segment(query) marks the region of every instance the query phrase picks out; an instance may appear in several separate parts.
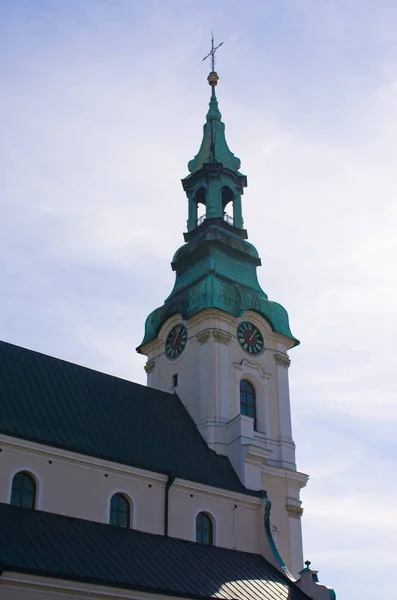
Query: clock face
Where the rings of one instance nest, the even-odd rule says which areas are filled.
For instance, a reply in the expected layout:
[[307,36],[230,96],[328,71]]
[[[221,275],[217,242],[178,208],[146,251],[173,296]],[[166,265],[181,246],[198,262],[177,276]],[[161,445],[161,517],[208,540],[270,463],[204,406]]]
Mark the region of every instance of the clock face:
[[180,323],[172,328],[168,335],[166,339],[165,348],[166,355],[170,358],[175,358],[179,356],[185,348],[187,340],[187,330],[184,324]]
[[254,355],[261,353],[264,349],[264,341],[263,336],[259,329],[255,325],[250,322],[246,321],[239,324],[237,330],[237,334],[238,340],[242,348],[248,353]]

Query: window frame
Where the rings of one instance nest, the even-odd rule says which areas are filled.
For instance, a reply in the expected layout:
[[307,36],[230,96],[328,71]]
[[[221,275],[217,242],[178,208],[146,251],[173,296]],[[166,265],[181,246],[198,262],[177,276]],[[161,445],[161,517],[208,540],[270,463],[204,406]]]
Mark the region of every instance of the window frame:
[[[121,492],[116,492],[110,497],[109,514],[109,524],[113,526],[118,527],[125,529],[131,529],[131,502],[128,496]],[[125,503],[126,511],[120,510],[120,502],[122,499]],[[122,524],[121,521],[123,515],[126,515],[126,525]],[[116,508],[112,506],[114,499],[117,499],[118,504]],[[113,515],[117,516],[113,519]]]
[[[239,388],[240,408],[240,414],[249,418],[253,418],[254,422],[254,429],[256,429],[257,418],[256,395],[256,391],[255,387],[250,380],[244,378],[240,380]],[[243,383],[246,387],[250,388],[249,391],[242,389]],[[249,401],[250,397],[252,400],[251,404]],[[248,413],[252,412],[252,414]]]
[[[214,519],[208,512],[204,511],[200,511],[196,516],[195,537],[196,542],[204,545],[215,546],[215,536]],[[205,538],[208,533],[208,542]]]
[[[11,485],[10,505],[17,506],[23,508],[27,508],[31,510],[35,510],[37,502],[37,483],[35,477],[29,472],[25,470],[21,470],[14,474]],[[31,497],[31,501],[27,504],[26,498]],[[31,489],[28,489],[27,484],[31,484]],[[23,480],[19,484],[19,479]],[[18,499],[16,500],[17,495]]]

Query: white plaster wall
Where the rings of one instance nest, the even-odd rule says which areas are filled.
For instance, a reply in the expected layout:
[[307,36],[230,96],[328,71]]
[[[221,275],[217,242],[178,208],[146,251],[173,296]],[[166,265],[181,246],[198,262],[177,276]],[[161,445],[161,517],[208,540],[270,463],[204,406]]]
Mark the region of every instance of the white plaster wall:
[[[164,353],[165,340],[171,328],[183,319],[176,314],[162,327],[157,340],[148,344],[144,350],[152,367],[147,384],[164,389],[172,379],[173,373],[178,373],[179,384],[176,391],[190,413],[207,443],[217,452],[228,456],[243,484],[249,488],[266,490],[272,502],[272,521],[278,532],[278,548],[288,567],[296,573],[296,566],[302,563],[302,543],[299,517],[291,517],[287,510],[288,498],[292,497],[299,507],[299,490],[306,482],[305,476],[297,473],[295,462],[295,447],[292,437],[289,385],[288,376],[290,340],[272,331],[268,323],[255,312],[248,311],[238,319],[217,309],[208,309],[194,316],[185,323],[188,331],[188,344],[177,360],[169,360]],[[257,356],[250,355],[241,348],[237,339],[237,328],[240,321],[250,321],[261,330],[264,337],[265,351]],[[248,380],[256,387],[257,415],[256,431],[245,422],[250,419],[240,415],[240,382],[243,378]],[[271,477],[262,476],[269,465]],[[181,517],[187,508],[182,508]]]
[[214,526],[214,541],[215,545],[238,550],[257,553],[263,553],[263,542],[260,529],[263,511],[261,502],[257,500],[253,503],[247,503],[231,494],[227,497],[217,497],[203,490],[190,490],[182,488],[176,485],[170,500],[170,536],[190,540],[195,540],[195,525],[196,517],[199,512],[205,512],[211,516]]
[[[4,436],[3,443],[0,437],[0,502],[9,503],[13,476],[21,470],[30,472],[37,481],[37,496],[36,509],[103,523],[109,523],[110,499],[115,492],[122,492],[132,500],[132,527],[138,530],[162,535],[164,531],[164,507],[166,476],[118,465],[71,453],[64,454],[41,445],[22,442],[26,447],[19,447],[20,441]],[[258,553],[263,551],[261,526],[263,509],[260,499],[176,479],[170,489],[169,502],[169,536],[195,541],[195,521],[197,513],[203,510],[212,516],[215,526],[215,544],[224,547]]]
[[146,478],[127,471],[117,471],[96,465],[92,462],[83,462],[67,460],[50,453],[33,453],[26,450],[3,446],[0,455],[1,474],[0,491],[0,501],[9,503],[12,481],[14,474],[23,470],[32,474],[37,482],[37,496],[36,509],[104,523],[109,523],[110,499],[114,493],[122,492],[131,500],[132,526],[136,529],[153,533],[163,533],[164,523],[163,504],[165,482]]
[[301,503],[299,498],[300,490],[307,482],[307,475],[294,471],[278,469],[273,467],[264,467],[262,475],[262,487],[266,489],[267,495],[271,503],[271,513],[270,520],[272,525],[276,528],[277,534],[274,536],[277,547],[281,556],[293,575],[297,577],[299,572],[303,567],[303,556],[302,535],[301,518],[296,513],[291,517],[292,513],[288,511],[288,506],[294,506],[300,513]]
[[303,561],[303,554],[302,550],[303,546],[302,541],[302,528],[301,519],[290,515],[289,520],[290,542],[290,569],[296,578],[299,573],[304,566]]
[[280,554],[289,569],[291,569],[292,561],[290,542],[290,536],[288,514],[286,510],[286,482],[279,478],[272,478],[266,477],[264,484],[266,487],[267,495],[272,504],[271,505],[271,513],[270,520],[272,525],[276,527],[277,531],[277,547]]
[[[151,368],[148,374],[148,385],[173,392],[172,376],[178,373],[178,386],[175,390],[193,418],[205,439],[218,453],[227,455],[228,440],[225,433],[225,425],[240,413],[239,392],[239,381],[243,378],[249,379],[256,389],[257,401],[257,431],[266,435],[265,447],[272,451],[271,464],[295,469],[295,449],[292,440],[288,375],[288,368],[276,363],[275,356],[284,356],[287,361],[287,339],[273,332],[267,322],[256,313],[248,311],[239,319],[215,309],[207,309],[185,322],[188,332],[188,341],[184,351],[177,359],[169,359],[164,352],[166,337],[173,326],[182,321],[181,315],[175,315],[163,325],[156,340],[147,344],[143,349],[147,356]],[[236,334],[238,323],[243,320],[250,320],[263,332],[266,351],[258,356],[251,356],[240,347]]]

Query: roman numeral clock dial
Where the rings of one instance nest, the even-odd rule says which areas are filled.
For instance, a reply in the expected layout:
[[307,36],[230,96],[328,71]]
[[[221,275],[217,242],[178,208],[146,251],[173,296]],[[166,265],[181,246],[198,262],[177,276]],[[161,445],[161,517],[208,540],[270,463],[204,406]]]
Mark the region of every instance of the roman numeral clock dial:
[[177,357],[181,354],[184,349],[186,345],[187,339],[187,330],[184,324],[180,323],[172,328],[168,335],[166,339],[165,346],[165,352],[168,358],[172,359]]
[[256,355],[261,353],[264,349],[264,341],[263,336],[260,330],[252,323],[247,321],[239,324],[237,330],[237,336],[240,346],[248,353],[252,355]]

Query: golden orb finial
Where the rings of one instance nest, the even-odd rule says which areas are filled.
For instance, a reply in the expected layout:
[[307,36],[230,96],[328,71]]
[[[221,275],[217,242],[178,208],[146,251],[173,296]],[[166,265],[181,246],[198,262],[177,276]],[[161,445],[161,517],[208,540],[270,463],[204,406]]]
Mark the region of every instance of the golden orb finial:
[[210,86],[216,86],[219,80],[219,76],[218,75],[215,71],[211,71],[208,76],[207,79],[208,82]]

